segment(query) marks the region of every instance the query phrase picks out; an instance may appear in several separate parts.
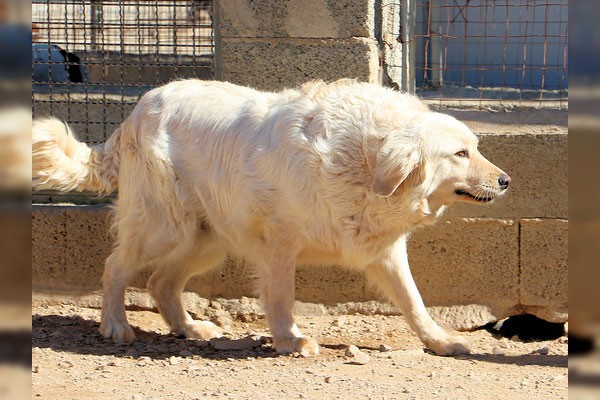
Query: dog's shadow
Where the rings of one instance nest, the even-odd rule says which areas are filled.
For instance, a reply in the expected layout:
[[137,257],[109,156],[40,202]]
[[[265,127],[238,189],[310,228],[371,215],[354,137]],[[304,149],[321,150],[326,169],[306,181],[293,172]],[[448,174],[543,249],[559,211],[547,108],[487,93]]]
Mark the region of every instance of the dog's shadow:
[[173,356],[179,356],[190,357],[197,356],[203,359],[221,360],[228,359],[246,359],[247,357],[264,358],[276,357],[277,354],[268,342],[254,349],[240,350],[214,350],[207,341],[183,338],[172,334],[162,334],[150,331],[146,331],[132,326],[137,338],[134,343],[122,345],[116,344],[109,339],[104,338],[99,332],[99,323],[76,316],[46,315],[32,315],[32,347],[48,348],[58,352],[66,352],[78,354],[108,356],[131,358],[148,357],[154,360],[168,359]]
[[[244,350],[215,350],[205,341],[190,339],[143,330],[133,326],[137,339],[134,343],[126,345],[118,345],[100,335],[98,322],[75,316],[47,315],[34,315],[32,319],[32,347],[47,348],[55,351],[89,355],[99,355],[119,357],[136,358],[144,356],[156,360],[166,360],[173,356],[197,357],[209,360],[244,359],[249,357],[260,358],[271,358],[279,356],[268,342],[257,348]],[[468,362],[484,362],[501,364],[532,365],[555,367],[568,367],[568,356],[531,354],[511,356],[488,354],[470,354],[453,357]],[[343,351],[347,346],[343,344],[321,344],[322,347]],[[377,350],[374,348],[359,346],[363,350]],[[428,353],[433,354],[429,350],[424,351]]]

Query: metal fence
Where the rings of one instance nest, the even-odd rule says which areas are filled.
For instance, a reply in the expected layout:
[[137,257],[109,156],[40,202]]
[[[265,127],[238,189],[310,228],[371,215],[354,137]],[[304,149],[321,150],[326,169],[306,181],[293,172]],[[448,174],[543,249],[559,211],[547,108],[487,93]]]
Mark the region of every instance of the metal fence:
[[32,0],[33,58],[33,111],[35,116],[54,115],[69,122],[84,141],[91,143],[102,143],[131,111],[143,93],[161,84],[177,78],[190,78],[213,79],[214,43],[212,13],[212,1],[202,0]]
[[401,22],[399,41],[403,47],[403,75],[410,81],[402,83],[405,89],[414,90],[423,98],[443,103],[450,102],[471,105],[480,105],[502,102],[519,105],[541,105],[566,106],[568,98],[568,0],[401,0],[400,5]]

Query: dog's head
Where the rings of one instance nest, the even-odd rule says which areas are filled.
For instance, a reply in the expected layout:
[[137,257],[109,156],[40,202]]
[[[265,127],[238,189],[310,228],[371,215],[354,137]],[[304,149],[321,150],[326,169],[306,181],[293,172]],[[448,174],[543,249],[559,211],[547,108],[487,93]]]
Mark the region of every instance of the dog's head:
[[508,175],[481,155],[477,148],[478,139],[464,124],[452,117],[428,111],[417,116],[406,126],[400,130],[391,132],[387,135],[379,147],[374,160],[372,189],[377,195],[387,197],[404,190],[404,185],[419,189],[423,197],[440,205],[448,205],[457,201],[463,201],[477,203],[486,203],[505,193],[511,180]]

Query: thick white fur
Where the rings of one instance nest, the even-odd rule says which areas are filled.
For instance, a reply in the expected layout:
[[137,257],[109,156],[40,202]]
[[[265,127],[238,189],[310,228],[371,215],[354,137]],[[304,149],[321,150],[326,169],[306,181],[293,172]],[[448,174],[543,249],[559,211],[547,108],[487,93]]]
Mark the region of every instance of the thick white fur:
[[[259,287],[277,351],[318,355],[318,343],[302,335],[292,317],[295,266],[299,263],[336,264],[364,271],[373,282],[400,308],[421,340],[437,354],[450,355],[469,351],[462,338],[448,335],[428,315],[410,273],[406,252],[406,237],[413,228],[438,219],[446,205],[458,200],[477,201],[455,192],[459,189],[488,200],[501,193],[497,179],[503,172],[479,155],[475,136],[461,123],[448,116],[432,112],[415,97],[374,85],[343,80],[330,84],[315,81],[300,88],[279,93],[266,93],[226,83],[190,80],[174,82],[147,93],[102,149],[91,150],[75,140],[66,125],[54,119],[37,121],[34,127],[34,176],[41,187],[109,192],[119,187],[118,201],[115,207],[116,246],[106,262],[101,333],[117,342],[131,342],[135,336],[125,317],[124,292],[131,277],[147,265],[156,268],[148,285],[164,318],[174,332],[204,339],[221,334],[220,329],[208,322],[193,321],[182,306],[180,295],[188,279],[219,264],[229,254],[244,258],[255,266]],[[462,150],[468,150],[470,157],[456,155]]]
[[118,146],[120,139],[120,130],[116,131],[106,143],[91,150],[87,145],[78,141],[69,127],[58,119],[48,118],[34,121],[32,129],[32,169],[36,189],[54,189],[64,191],[76,190],[80,191],[87,190],[103,194],[110,193],[116,189],[117,183],[120,152]]

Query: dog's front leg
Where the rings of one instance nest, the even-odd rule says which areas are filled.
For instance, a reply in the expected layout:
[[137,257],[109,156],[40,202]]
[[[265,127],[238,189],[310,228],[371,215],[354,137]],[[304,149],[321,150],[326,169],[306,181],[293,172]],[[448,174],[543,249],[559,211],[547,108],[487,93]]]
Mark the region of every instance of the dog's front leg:
[[319,344],[314,340],[303,336],[295,323],[292,313],[295,297],[295,280],[296,258],[289,255],[290,248],[285,246],[273,246],[266,257],[261,257],[262,261],[258,267],[260,291],[266,315],[273,337],[273,345],[278,353],[290,353],[297,352],[306,357],[319,355]]
[[431,318],[426,309],[412,276],[409,266],[406,248],[406,238],[403,237],[390,248],[385,256],[368,267],[366,271],[368,277],[401,311],[408,323],[425,345],[438,355],[448,356],[469,353],[468,345],[465,339],[459,336],[452,336],[447,333]]

